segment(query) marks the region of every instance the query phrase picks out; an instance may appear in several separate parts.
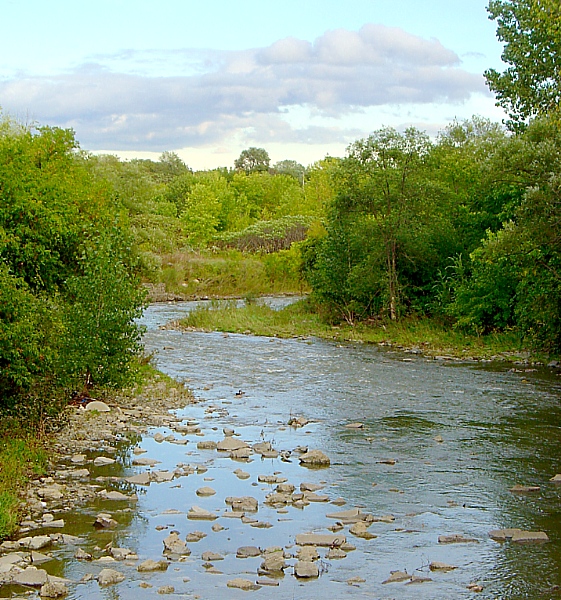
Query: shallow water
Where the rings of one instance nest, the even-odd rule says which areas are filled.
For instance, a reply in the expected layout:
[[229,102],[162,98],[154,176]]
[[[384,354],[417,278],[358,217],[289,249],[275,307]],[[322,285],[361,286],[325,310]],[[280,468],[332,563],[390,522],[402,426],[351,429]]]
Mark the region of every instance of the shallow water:
[[[366,541],[346,533],[347,539],[358,548],[342,560],[322,561],[323,574],[315,581],[296,580],[289,568],[277,587],[252,592],[261,598],[288,599],[345,598],[421,599],[474,597],[467,585],[475,581],[484,587],[478,598],[559,598],[554,586],[561,586],[561,489],[548,481],[561,470],[561,378],[548,370],[510,373],[505,365],[456,364],[393,353],[368,345],[332,343],[314,339],[284,340],[240,335],[159,330],[158,326],[189,311],[193,303],[152,305],[145,314],[146,346],[163,372],[187,382],[201,402],[179,413],[185,419],[197,419],[206,437],[188,436],[187,446],[156,442],[149,435],[137,444],[148,450],[146,456],[163,461],[155,469],[174,469],[178,463],[206,466],[209,471],[139,489],[140,499],[133,511],[121,513],[119,533],[79,532],[83,519],[77,518],[76,533],[88,534],[92,546],[108,542],[135,550],[141,558],[161,559],[162,540],[174,529],[184,536],[195,529],[209,534],[201,542],[190,544],[192,555],[184,562],[172,563],[166,573],[141,575],[128,566],[128,580],[103,591],[95,582],[76,587],[71,598],[152,598],[160,585],[174,585],[176,595],[209,599],[246,597],[244,592],[227,588],[225,583],[236,576],[254,580],[261,559],[236,559],[238,546],[291,546],[297,534],[310,531],[328,533],[327,527],[335,522],[324,515],[358,505],[375,516],[394,515],[393,523],[374,523],[369,530],[378,537]],[[202,439],[222,440],[222,427],[232,426],[246,442],[271,441],[277,450],[292,450],[300,444],[324,451],[333,461],[329,469],[309,470],[300,466],[293,453],[291,462],[254,456],[251,463],[235,462],[214,451],[198,451],[195,444]],[[302,510],[290,507],[285,515],[261,503],[273,486],[257,484],[257,475],[281,472],[291,483],[324,482],[323,494],[348,501],[344,508],[316,502]],[[213,532],[209,521],[189,521],[185,515],[193,504],[223,514],[225,496],[253,495],[261,501],[256,517],[273,525],[270,529],[256,529],[230,518],[218,518],[225,531]],[[489,530],[509,527],[546,531],[552,541],[542,545],[500,544],[488,538]],[[416,585],[381,583],[396,569],[433,579]],[[200,555],[208,549],[223,554],[226,560],[214,562],[223,575],[205,573]],[[70,561],[60,563],[60,574],[77,580],[94,566]],[[438,535],[460,534],[477,539],[477,543],[439,545]],[[542,486],[539,493],[523,496],[508,491],[515,484]],[[291,416],[304,416],[314,421],[300,430],[285,426]],[[446,573],[428,571],[430,561],[442,561],[459,567]],[[208,484],[218,492],[210,498],[197,497],[195,490]],[[82,510],[90,517],[111,507],[103,503]],[[242,482],[232,472],[239,467],[251,474],[251,478]],[[343,425],[358,421],[364,423],[364,429],[350,430]],[[355,575],[367,580],[356,587],[346,584]],[[125,461],[122,473],[141,472]],[[139,588],[139,581],[149,582],[153,588]],[[393,466],[379,461],[395,459]],[[157,532],[156,525],[170,527]]]

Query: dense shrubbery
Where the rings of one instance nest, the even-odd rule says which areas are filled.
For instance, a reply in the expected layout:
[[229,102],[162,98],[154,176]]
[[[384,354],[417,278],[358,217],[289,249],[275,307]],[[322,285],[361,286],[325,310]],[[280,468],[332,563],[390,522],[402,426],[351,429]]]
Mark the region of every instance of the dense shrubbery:
[[117,386],[129,380],[133,360],[139,352],[139,331],[134,321],[144,303],[133,274],[133,256],[127,240],[129,235],[125,212],[111,194],[107,185],[94,180],[86,167],[86,157],[80,153],[72,132],[53,128],[25,128],[5,118],[0,124],[0,411],[7,413],[38,402],[39,410],[26,415],[32,418],[50,410],[53,399],[89,384]]

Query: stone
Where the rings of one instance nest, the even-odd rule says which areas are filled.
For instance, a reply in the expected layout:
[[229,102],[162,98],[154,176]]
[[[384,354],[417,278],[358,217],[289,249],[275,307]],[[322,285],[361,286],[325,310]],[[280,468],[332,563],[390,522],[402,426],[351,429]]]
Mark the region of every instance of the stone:
[[557,483],[561,483],[561,474],[557,474],[549,480],[552,482]]
[[249,479],[250,478],[250,474],[240,469],[236,469],[234,472],[235,475],[241,480]]
[[305,466],[309,466],[326,467],[330,465],[330,461],[329,457],[319,450],[310,450],[299,457],[300,463]]
[[217,446],[217,451],[225,451],[229,452],[237,450],[244,448],[249,448],[248,444],[247,444],[242,440],[231,437],[226,437],[218,443]]
[[284,554],[282,548],[276,548],[272,551],[268,550],[264,553],[264,559],[260,567],[260,574],[269,573],[278,573],[283,571],[286,567],[286,563],[284,558]]
[[334,519],[344,524],[352,524],[364,520],[365,516],[360,509],[356,508],[348,510],[325,514],[327,518]]
[[108,529],[116,527],[119,524],[116,520],[112,518],[110,514],[100,513],[97,517],[94,523],[94,527],[98,529]]
[[366,581],[365,579],[359,576],[355,576],[347,580],[347,584],[353,586],[357,586],[361,583],[365,583]]
[[136,458],[132,460],[132,465],[141,466],[149,466],[151,467],[161,463],[161,461],[147,457],[139,457],[141,458]]
[[165,571],[168,569],[169,563],[163,560],[155,561],[151,559],[147,559],[141,563],[137,566],[137,572],[144,572]]
[[195,531],[189,533],[186,538],[186,542],[191,543],[196,543],[208,536],[207,535],[206,533],[199,531]]
[[116,491],[112,491],[108,492],[104,491],[105,492],[100,494],[104,499],[112,501],[137,501],[138,497],[134,494],[130,496],[128,496],[120,492]]
[[514,543],[518,543],[522,544],[529,543],[540,543],[549,542],[549,538],[545,532],[539,531],[535,532],[527,531],[520,531],[513,534],[511,541]]
[[150,475],[150,479],[152,482],[159,483],[168,482],[173,480],[175,476],[175,473],[167,470],[163,470],[161,471],[153,471]]
[[233,511],[254,512],[258,511],[258,502],[255,498],[248,496],[244,496],[242,497],[228,497],[225,499],[225,503],[231,506]]
[[478,543],[478,540],[474,538],[470,538],[465,536],[461,534],[455,534],[451,535],[441,535],[438,539],[438,543],[442,544],[463,543]]
[[49,562],[54,559],[53,558],[52,556],[48,556],[39,552],[32,551],[31,554],[31,561],[35,566],[40,565],[44,564],[43,563]]
[[364,521],[360,521],[355,523],[349,528],[349,532],[357,537],[365,539],[373,539],[377,537],[377,536],[369,532],[368,529],[369,524]]
[[382,584],[396,583],[405,581],[410,580],[411,576],[407,572],[403,571],[392,571],[387,579],[382,582]]
[[151,474],[148,472],[143,473],[128,477],[125,478],[125,481],[135,484],[149,486],[151,482]]
[[111,464],[115,464],[116,460],[112,458],[103,456],[99,456],[94,459],[93,464],[96,466],[105,466]]
[[77,464],[81,464],[85,463],[87,458],[86,455],[82,454],[76,454],[71,457],[71,462]]
[[247,558],[261,556],[262,553],[260,549],[254,546],[243,546],[238,548],[236,554],[236,558]]
[[276,475],[259,475],[258,478],[258,482],[272,484],[276,484],[283,483],[287,481],[287,478],[283,477],[280,477]]
[[432,579],[428,577],[423,577],[415,575],[412,575],[409,582],[406,585],[420,584],[433,581],[432,580]]
[[296,536],[296,544],[300,546],[305,546],[309,545],[323,547],[336,547],[340,546],[346,542],[346,537],[341,535],[321,534],[315,534],[300,534]]
[[523,494],[528,493],[532,493],[539,492],[540,490],[540,486],[525,486],[517,484],[512,487],[509,491],[513,493],[519,493]]
[[252,581],[240,578],[236,578],[228,581],[227,583],[227,587],[240,589],[246,591],[251,591],[259,589],[259,586],[252,582]]
[[95,401],[89,402],[85,407],[86,411],[109,412],[111,411],[111,409],[105,402],[99,401]]
[[520,529],[516,528],[507,528],[505,529],[493,530],[489,532],[489,536],[496,541],[504,541],[509,540],[517,533],[521,531]]
[[200,488],[196,490],[196,494],[199,496],[212,496],[216,494],[216,490],[208,486],[206,486]]
[[189,509],[187,516],[188,519],[197,520],[214,520],[218,518],[216,514],[201,508],[202,507],[194,506]]
[[46,486],[38,489],[37,492],[38,496],[48,501],[51,500],[59,500],[63,498],[65,494],[66,489],[63,485],[55,484],[54,485]]
[[158,443],[162,443],[166,438],[163,434],[158,432],[154,436],[154,440]]
[[197,449],[202,450],[216,450],[217,448],[217,442],[210,440],[205,440],[197,443]]
[[112,547],[110,550],[110,555],[117,560],[124,560],[129,559],[133,556],[136,557],[136,554],[131,550],[127,548],[118,548]]
[[20,539],[19,542],[20,547],[26,548],[30,550],[39,550],[49,546],[52,544],[52,540],[50,536],[44,535],[36,536]]
[[101,586],[107,586],[116,584],[121,582],[125,580],[125,575],[122,573],[113,569],[105,568],[100,571],[97,577],[98,584]]
[[321,484],[309,483],[304,482],[300,484],[300,491],[303,492],[315,492],[321,490],[325,486]]
[[40,587],[48,582],[48,575],[46,571],[29,565],[25,570],[16,573],[12,575],[12,582],[19,585],[34,587]]
[[59,598],[64,596],[69,593],[68,587],[63,582],[53,581],[48,581],[40,588],[40,596],[46,598]]
[[218,523],[216,523],[212,525],[211,529],[215,532],[219,532],[225,529],[224,528],[224,527]]
[[203,561],[209,562],[214,561],[224,560],[223,556],[215,552],[209,551],[207,551],[202,553],[201,557]]
[[297,558],[302,561],[313,561],[319,559],[319,555],[316,547],[312,546],[304,546],[298,549]]
[[181,540],[176,532],[173,532],[163,540],[164,548],[164,552],[172,554],[182,555],[186,556],[190,554],[190,550],[187,546],[185,542]]
[[246,448],[244,447],[230,452],[230,458],[237,460],[246,460],[246,461],[250,458],[251,454],[252,453],[250,448]]
[[263,578],[259,578],[258,580],[257,578],[256,584],[262,586],[267,586],[278,587],[279,585],[279,581],[272,579]]
[[364,424],[360,422],[357,422],[353,423],[347,424],[343,427],[350,429],[360,429],[364,428]]
[[170,585],[165,585],[167,586],[162,586],[158,588],[157,593],[162,595],[175,593],[175,589],[174,587]]
[[457,569],[457,566],[447,564],[442,562],[436,561],[432,561],[429,565],[429,569],[432,571],[440,571],[445,572]]
[[342,550],[343,549],[337,548],[331,548],[327,553],[325,558],[329,560],[336,559],[342,559],[347,557],[347,553]]
[[298,560],[294,568],[294,573],[296,577],[301,578],[315,578],[319,577],[319,568],[317,562],[303,561]]
[[92,555],[88,553],[81,548],[77,548],[74,554],[74,558],[78,560],[84,560],[91,561],[92,559]]
[[328,502],[329,500],[329,496],[324,494],[317,494],[313,492],[306,492],[304,495],[305,500],[309,502]]

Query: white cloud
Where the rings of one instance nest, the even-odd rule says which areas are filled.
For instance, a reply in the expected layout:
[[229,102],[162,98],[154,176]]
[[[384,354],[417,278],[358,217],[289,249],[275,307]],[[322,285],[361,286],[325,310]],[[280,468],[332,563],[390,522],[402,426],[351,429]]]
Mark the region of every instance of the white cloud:
[[[342,119],[371,107],[409,104],[462,103],[474,95],[487,93],[482,76],[464,71],[457,55],[434,39],[426,40],[401,29],[369,24],[354,32],[341,29],[326,32],[312,43],[294,38],[281,39],[268,47],[237,52],[170,51],[170,61],[184,62],[186,74],[159,76],[142,71],[142,64],[150,59],[150,52],[137,57],[132,50],[110,57],[97,57],[97,64],[87,64],[71,73],[0,80],[0,107],[15,114],[28,114],[42,123],[74,128],[82,145],[89,149],[162,151],[171,148],[217,146],[238,132],[250,132],[254,140],[309,144],[348,143],[350,136],[360,136],[362,132],[354,127],[314,125],[297,128],[284,118],[283,107],[300,106],[327,117]],[[133,72],[115,72],[115,66],[129,60],[134,64]],[[158,64],[164,64],[159,50],[152,58]]]

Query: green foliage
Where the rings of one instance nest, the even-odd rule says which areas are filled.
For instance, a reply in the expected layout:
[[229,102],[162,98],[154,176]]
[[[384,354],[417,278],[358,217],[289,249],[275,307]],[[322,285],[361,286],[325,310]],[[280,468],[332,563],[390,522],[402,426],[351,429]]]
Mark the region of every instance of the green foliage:
[[238,159],[235,160],[234,165],[236,170],[240,171],[244,171],[249,174],[255,172],[267,172],[269,168],[270,158],[266,150],[262,148],[251,147],[242,151]]
[[215,238],[215,244],[220,247],[227,248],[233,248],[243,251],[270,253],[289,249],[294,242],[298,242],[303,240],[312,221],[309,217],[299,216],[289,216],[271,221],[260,221],[241,231],[222,234]]
[[494,69],[490,69],[484,73],[489,87],[497,95],[497,105],[502,106],[509,114],[511,127],[516,128],[524,124],[530,118],[557,110],[561,99],[561,82],[559,76],[561,68],[561,8],[557,0],[490,0],[488,9],[490,18],[497,21],[497,38],[506,44],[501,58],[508,66],[504,72],[500,73]]
[[426,135],[414,129],[408,129],[403,135],[392,129],[382,129],[350,146],[347,157],[339,163],[331,176],[335,181],[336,192],[326,226],[327,236],[304,247],[305,272],[317,295],[349,322],[383,312],[395,319],[422,295],[430,284],[432,275],[442,261],[449,256],[452,247],[453,227],[448,209],[448,189],[439,182],[431,168],[432,145]]
[[0,122],[0,413],[5,414],[17,410],[33,423],[54,408],[66,385],[84,385],[90,374],[95,376],[96,383],[117,385],[127,380],[132,356],[138,352],[139,332],[133,321],[143,304],[132,273],[135,260],[130,247],[117,241],[126,239],[124,232],[128,226],[121,205],[116,202],[110,185],[95,178],[95,169],[108,164],[96,160],[90,165],[90,157],[80,153],[72,132],[48,127],[29,129],[5,119]]
[[551,352],[559,352],[561,348],[561,307],[559,301],[561,278],[561,209],[559,201],[561,186],[561,160],[558,149],[561,145],[561,129],[557,120],[542,118],[531,123],[523,133],[510,139],[493,158],[493,169],[500,174],[502,187],[505,182],[519,193],[517,202],[511,204],[512,220],[505,222],[500,230],[493,234],[489,233],[484,244],[472,254],[470,277],[458,281],[456,300],[449,310],[459,318],[459,324],[481,331],[516,326],[528,340]]
[[142,349],[140,341],[142,332],[134,320],[141,316],[145,293],[131,277],[124,261],[126,257],[123,246],[119,247],[116,242],[119,238],[119,231],[108,232],[94,244],[86,246],[80,261],[81,273],[70,278],[65,289],[69,305],[65,315],[66,328],[62,346],[63,369],[72,380],[100,386],[122,387],[130,380],[131,369]]
[[56,323],[56,308],[43,296],[36,297],[29,290],[23,281],[10,275],[6,265],[0,263],[0,411],[10,408],[17,398],[29,392],[38,379],[50,378],[56,351],[56,341],[61,329],[60,323]]

